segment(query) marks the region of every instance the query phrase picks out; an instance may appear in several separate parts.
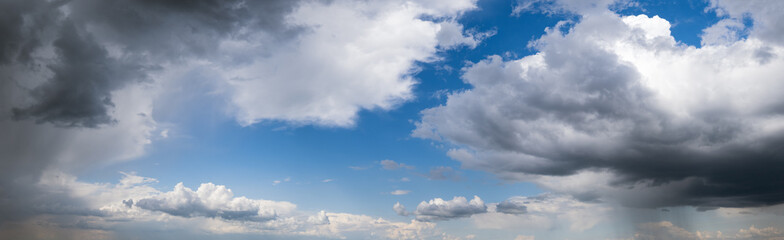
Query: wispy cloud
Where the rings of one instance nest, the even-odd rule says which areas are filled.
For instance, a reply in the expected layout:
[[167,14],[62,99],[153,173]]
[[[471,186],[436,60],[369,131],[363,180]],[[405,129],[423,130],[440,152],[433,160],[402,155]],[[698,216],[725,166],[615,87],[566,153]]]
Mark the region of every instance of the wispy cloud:
[[392,160],[384,160],[380,161],[380,165],[381,165],[383,169],[390,170],[404,169],[408,169],[410,170],[415,168],[415,167],[401,163],[398,163]]
[[391,192],[390,193],[390,194],[395,195],[405,195],[411,192],[408,190],[396,190]]

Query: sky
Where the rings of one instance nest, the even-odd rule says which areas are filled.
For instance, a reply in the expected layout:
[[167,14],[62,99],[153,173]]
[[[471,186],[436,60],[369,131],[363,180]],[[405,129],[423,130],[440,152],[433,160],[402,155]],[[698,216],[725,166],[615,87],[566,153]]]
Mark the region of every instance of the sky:
[[674,0],[661,1],[611,0],[227,0],[70,0],[1,0],[0,5],[0,239],[504,239],[515,240],[552,239],[784,239],[784,94],[784,1]]

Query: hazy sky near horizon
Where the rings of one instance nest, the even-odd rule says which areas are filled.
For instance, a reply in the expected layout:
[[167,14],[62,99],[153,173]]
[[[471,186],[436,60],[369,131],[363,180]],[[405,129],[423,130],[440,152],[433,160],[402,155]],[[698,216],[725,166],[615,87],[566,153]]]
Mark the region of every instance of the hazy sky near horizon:
[[589,0],[263,0],[159,0],[1,0],[0,5],[0,239],[644,239],[784,239],[784,33],[784,1],[683,0],[679,1]]

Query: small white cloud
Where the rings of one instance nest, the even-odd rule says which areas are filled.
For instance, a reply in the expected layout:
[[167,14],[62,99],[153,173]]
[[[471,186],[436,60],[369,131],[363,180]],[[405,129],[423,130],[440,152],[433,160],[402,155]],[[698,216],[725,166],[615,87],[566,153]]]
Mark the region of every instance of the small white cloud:
[[411,192],[408,190],[396,190],[391,192],[390,193],[390,194],[395,195],[405,195]]
[[325,179],[320,182],[326,183],[334,181],[334,179]]
[[163,138],[168,138],[169,136],[169,129],[164,129],[164,130],[160,132],[160,136]]
[[402,182],[407,182],[411,181],[409,178],[405,177],[404,177],[399,180]]

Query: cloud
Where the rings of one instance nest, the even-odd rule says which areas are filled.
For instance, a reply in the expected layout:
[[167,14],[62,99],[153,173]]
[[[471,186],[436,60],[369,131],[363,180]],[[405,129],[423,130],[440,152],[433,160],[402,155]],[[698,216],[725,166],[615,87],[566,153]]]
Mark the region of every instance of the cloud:
[[430,169],[430,170],[426,176],[428,179],[435,180],[459,180],[460,178],[460,174],[452,168],[443,166],[437,166],[439,167],[434,167]]
[[[469,201],[463,197],[455,197],[451,200],[446,201],[440,198],[435,198],[426,202],[424,201],[419,204],[413,213],[419,221],[438,221],[469,217],[472,215],[487,212],[487,207],[483,201],[478,196],[474,196],[474,198]],[[398,212],[398,204],[395,205],[396,212]],[[405,210],[402,205],[399,205],[401,209]]]
[[[528,44],[538,53],[508,62],[499,56],[492,56],[463,68],[462,79],[473,88],[451,94],[444,105],[424,110],[412,136],[453,144],[448,156],[462,163],[463,168],[487,171],[507,180],[531,181],[570,193],[583,200],[618,201],[627,206],[648,207],[688,205],[701,206],[760,206],[784,202],[779,185],[783,182],[774,169],[784,169],[784,164],[777,157],[780,153],[784,99],[772,89],[784,87],[778,76],[782,75],[784,61],[780,56],[784,49],[760,35],[752,34],[729,44],[709,45],[697,48],[678,43],[670,34],[670,22],[657,16],[620,16],[606,9],[606,5],[560,1],[582,17],[572,25],[562,22],[546,30],[546,35]],[[603,184],[583,185],[586,189],[548,184],[554,181],[578,183],[573,178],[598,177]],[[650,198],[640,202],[626,201],[647,190]],[[754,24],[767,20],[754,18]]]
[[153,211],[157,211],[164,212],[171,215],[185,217],[195,217],[199,216],[208,217],[218,217],[228,220],[265,221],[274,219],[281,213],[288,213],[294,210],[296,205],[286,202],[278,202],[259,200],[254,200],[243,197],[233,197],[233,192],[224,186],[207,183],[201,184],[196,191],[186,187],[182,183],[178,183],[172,191],[164,193],[154,197],[141,199],[137,200],[134,206]]
[[326,183],[334,181],[334,179],[325,179],[320,182]]
[[483,40],[496,34],[496,31],[491,31],[479,33],[473,32],[467,32],[464,30],[462,25],[453,20],[451,21],[446,21],[439,24],[440,28],[438,32],[437,37],[440,46],[447,49],[456,48],[462,46],[466,46],[472,49],[476,47]]
[[740,229],[734,234],[723,233],[720,231],[713,232],[707,231],[699,231],[691,232],[668,221],[663,221],[659,222],[653,222],[638,224],[637,231],[632,239],[637,240],[669,239],[678,240],[695,240],[718,239],[758,239],[773,240],[784,239],[784,232],[774,227],[757,228],[753,225],[746,229]]
[[399,203],[400,202],[395,202],[397,203],[393,205],[393,209],[395,212],[397,214],[401,216],[407,216],[411,214],[411,213],[406,210],[405,206]]
[[274,180],[272,183],[273,186],[275,186],[283,182],[288,182],[292,179],[289,177],[288,177],[283,180]]
[[391,192],[390,193],[390,194],[395,195],[405,195],[411,192],[408,190],[396,190]]
[[[354,126],[358,111],[377,109],[388,110],[413,98],[412,89],[417,82],[411,75],[417,71],[417,62],[430,62],[436,59],[440,48],[449,49],[456,45],[475,45],[477,38],[470,36],[454,38],[455,28],[461,28],[450,21],[464,12],[476,8],[474,1],[466,0],[448,4],[435,4],[431,1],[398,1],[370,2],[343,0],[330,2],[312,1],[302,2],[287,18],[287,23],[306,28],[295,41],[275,47],[281,50],[265,53],[269,57],[255,58],[240,66],[233,66],[220,70],[232,89],[231,101],[237,107],[236,118],[244,126],[267,120],[280,120],[298,124],[312,124],[343,127]],[[238,41],[223,45],[231,51],[255,52],[251,49],[267,50],[267,46],[250,41]],[[343,16],[335,19],[335,13]]]
[[[714,11],[721,17],[727,17],[715,25],[723,26],[733,25],[738,27],[731,27],[724,30],[728,32],[747,31],[748,37],[762,40],[767,43],[778,44],[780,47],[784,42],[781,38],[784,34],[784,22],[784,17],[778,11],[784,8],[784,3],[777,1],[764,1],[742,2],[719,0],[710,0],[710,9]],[[748,18],[754,21],[752,25],[745,28],[743,20]],[[711,28],[716,27],[714,24]]]
[[[16,104],[12,114],[16,120],[32,119],[40,123],[46,122],[65,127],[89,127],[94,128],[111,124],[118,120],[110,117],[115,105],[111,93],[128,85],[151,80],[149,75],[160,70],[162,65],[189,57],[203,57],[209,55],[211,49],[216,49],[220,42],[241,28],[252,28],[279,35],[287,28],[282,21],[284,15],[292,10],[297,1],[267,1],[255,4],[237,4],[241,1],[193,1],[186,4],[169,2],[163,3],[143,1],[117,1],[110,4],[102,1],[56,2],[14,0],[5,2],[4,7],[8,12],[6,26],[1,28],[3,32],[0,64],[10,67],[11,80],[28,86],[32,83],[37,83],[29,88],[29,100]],[[264,13],[263,20],[250,12]],[[190,27],[197,27],[200,31],[189,31]]]
[[514,197],[503,201],[497,204],[495,211],[497,212],[509,214],[524,214],[527,212],[527,208],[525,205],[527,198],[523,197]]
[[[152,136],[157,124],[152,118],[152,99],[156,93],[155,89],[147,85],[136,85],[113,92],[114,110],[110,116],[114,119],[119,119],[115,124],[98,128],[62,128],[49,123],[37,124],[32,121],[15,121],[8,118],[0,118],[0,129],[4,134],[0,135],[0,154],[5,160],[0,162],[0,188],[4,189],[0,194],[5,201],[0,202],[0,221],[9,218],[24,218],[40,212],[34,208],[48,206],[65,208],[70,204],[80,205],[77,200],[71,199],[60,192],[52,192],[37,185],[46,171],[59,171],[72,172],[90,169],[97,164],[110,164],[129,160],[144,154],[146,146],[152,142]],[[24,92],[17,89],[11,81],[1,81],[0,111],[9,113],[15,102]],[[0,76],[11,72],[0,71]]]
[[651,239],[659,239],[686,240],[695,239],[693,240],[709,239],[711,235],[699,232],[693,233],[674,225],[671,222],[663,221],[661,222],[657,222],[640,224],[638,227],[639,232],[635,234],[634,239],[644,240]]
[[777,239],[784,239],[784,231],[778,229],[773,227],[757,228],[753,225],[746,229],[740,229],[736,235],[736,238],[741,239],[768,239],[772,240]]
[[488,212],[484,214],[478,214],[471,217],[476,227],[482,229],[546,230],[568,225],[568,230],[575,232],[582,232],[593,228],[603,221],[607,220],[610,212],[613,208],[603,203],[586,203],[564,194],[545,193],[535,196],[518,196],[512,197],[500,203],[488,205]]
[[[51,193],[63,193],[51,202],[56,207],[27,220],[16,220],[4,221],[0,231],[0,238],[46,239],[48,235],[68,239],[92,239],[83,236],[118,238],[143,235],[150,238],[186,237],[243,239],[264,237],[365,239],[372,238],[399,239],[431,239],[441,236],[434,223],[416,221],[406,222],[394,222],[371,216],[322,211],[314,212],[305,212],[297,209],[295,204],[288,202],[236,197],[228,187],[211,183],[203,183],[195,190],[186,187],[181,183],[176,185],[172,191],[163,192],[151,187],[157,180],[125,172],[119,182],[114,184],[81,182],[74,177],[65,173],[47,172],[37,186]],[[63,211],[64,206],[79,211]],[[90,211],[97,214],[84,214]]]
[[348,168],[352,169],[353,170],[361,171],[362,170],[366,170],[370,168],[371,167],[365,166],[349,166]]
[[390,170],[404,169],[408,169],[410,170],[415,168],[412,166],[401,163],[398,163],[392,160],[382,160],[380,163],[383,169]]
[[96,43],[91,35],[87,33],[80,33],[71,21],[67,20],[59,30],[58,36],[52,43],[56,53],[57,63],[47,65],[48,69],[53,75],[51,79],[31,90],[30,94],[35,101],[32,105],[19,108],[13,108],[12,112],[15,119],[24,119],[31,118],[40,123],[46,122],[65,127],[96,127],[114,122],[109,113],[110,107],[114,106],[111,92],[119,89],[129,82],[146,80],[145,67],[135,62],[110,57],[106,49]]

